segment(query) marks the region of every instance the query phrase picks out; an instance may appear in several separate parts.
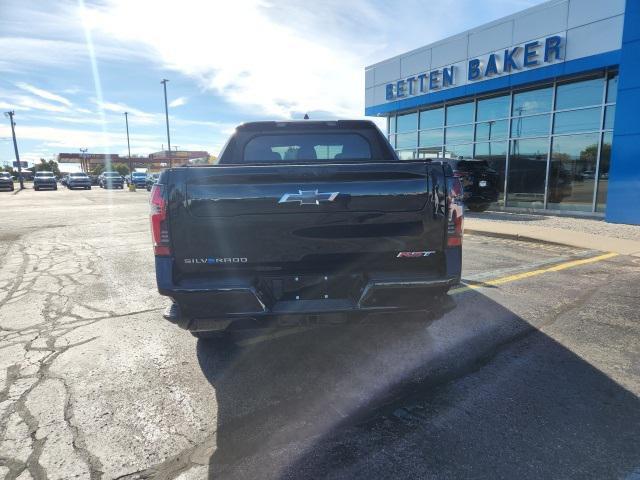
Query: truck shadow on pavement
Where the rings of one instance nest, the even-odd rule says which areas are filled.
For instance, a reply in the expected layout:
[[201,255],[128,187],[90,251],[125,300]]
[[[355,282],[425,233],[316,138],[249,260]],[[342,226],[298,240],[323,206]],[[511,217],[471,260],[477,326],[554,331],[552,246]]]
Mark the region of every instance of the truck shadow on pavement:
[[378,316],[363,323],[305,329],[289,335],[244,339],[244,345],[225,352],[200,339],[196,347],[200,366],[215,391],[218,406],[217,431],[209,450],[208,478],[624,478],[640,466],[640,403],[637,397],[571,351],[507,309],[482,294],[472,291],[447,300],[437,303],[427,314]]

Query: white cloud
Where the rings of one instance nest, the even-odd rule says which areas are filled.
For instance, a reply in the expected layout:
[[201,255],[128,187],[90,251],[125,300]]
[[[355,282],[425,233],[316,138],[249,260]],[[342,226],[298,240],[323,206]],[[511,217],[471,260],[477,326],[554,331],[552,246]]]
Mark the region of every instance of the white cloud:
[[[179,5],[148,0],[113,0],[104,7],[87,7],[82,20],[101,37],[141,45],[143,51],[150,52],[148,59],[169,70],[193,77],[202,88],[214,91],[243,112],[261,116],[286,118],[299,117],[305,112],[325,112],[334,117],[362,117],[364,108],[364,66],[382,59],[445,37],[470,26],[468,21],[492,19],[510,11],[509,0],[493,0],[479,7],[473,2],[430,2],[407,0],[386,7],[373,0],[330,1],[311,3],[292,0],[237,0],[233,2],[209,2],[202,0],[183,0]],[[527,6],[540,0],[523,0]],[[150,16],[150,22],[137,21]],[[212,18],[216,26],[212,33]]]
[[[62,127],[21,125],[16,132],[20,141],[38,141],[45,147],[51,147],[42,149],[43,152],[53,152],[65,149],[75,149],[85,146],[90,146],[96,150],[105,149],[109,151],[118,150],[124,151],[126,147],[126,137],[122,132],[99,131],[87,129],[61,128]],[[145,134],[132,134],[131,141],[137,148],[143,149],[147,152],[157,150],[162,140],[161,136]],[[10,128],[0,124],[0,137],[11,135]]]
[[129,120],[131,123],[135,123],[147,125],[152,124],[159,124],[163,118],[160,114],[149,113],[134,107],[132,107],[123,103],[102,101],[94,100],[98,108],[106,112],[118,113],[122,115],[127,111],[129,115]]
[[16,104],[16,108],[22,107],[26,109],[30,109],[51,112],[67,112],[68,108],[64,106],[52,104],[47,102],[45,102],[33,97],[20,95],[15,95],[17,96],[13,96],[8,99]]
[[187,103],[187,97],[183,96],[182,96],[173,100],[169,103],[169,107],[176,107],[184,105]]
[[33,94],[39,97],[62,104],[68,107],[72,107],[72,103],[67,99],[61,96],[40,88],[34,86],[24,82],[18,82],[14,84],[19,88],[23,90]]
[[[108,9],[87,9],[85,21],[103,34],[126,41],[135,41],[155,50],[153,58],[159,59],[164,66],[196,78],[202,87],[216,91],[230,102],[262,115],[289,118],[293,112],[326,111],[338,116],[362,115],[363,84],[363,60],[352,49],[342,48],[326,37],[302,34],[289,27],[289,22],[271,20],[267,12],[270,5],[260,0],[248,0],[232,2],[201,2],[187,0],[178,7],[163,7],[150,0],[127,2],[118,0]],[[153,21],[141,23],[135,20],[146,16],[153,11]],[[211,21],[216,18],[215,36],[211,31]],[[166,35],[165,31],[172,31],[173,35]]]

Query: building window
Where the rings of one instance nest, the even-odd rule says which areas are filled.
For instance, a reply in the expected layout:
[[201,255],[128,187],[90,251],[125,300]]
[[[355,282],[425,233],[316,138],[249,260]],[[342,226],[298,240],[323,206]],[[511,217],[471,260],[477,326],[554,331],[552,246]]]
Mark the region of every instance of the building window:
[[546,170],[549,141],[548,137],[534,139],[512,140],[511,145],[508,178],[507,206],[537,208],[541,210],[544,206],[544,197],[546,177]]
[[548,208],[560,210],[592,211],[593,196],[596,174],[596,169],[599,137],[597,133],[576,135],[558,136],[553,138],[552,146],[548,188]]
[[417,113],[408,113],[410,114],[399,115],[397,116],[396,133],[404,133],[408,132],[417,131],[417,121],[418,117]]
[[396,135],[396,148],[401,149],[417,148],[418,132],[413,132],[411,133],[406,133],[402,134],[400,133]]
[[495,142],[476,143],[475,148],[475,159],[486,160],[490,168],[496,171],[499,175],[499,184],[496,186],[500,194],[498,201],[498,205],[503,205],[506,167],[507,143],[506,141],[501,141]]
[[[598,77],[582,78],[481,98],[450,104],[446,103],[389,117],[389,139],[402,159],[433,158],[456,159],[460,157],[483,159],[500,175],[499,191],[503,194],[499,204],[514,207],[560,209],[604,212],[606,201],[612,134],[615,116],[618,76],[616,72],[608,72]],[[598,152],[600,152],[599,172],[597,167]]]
[[606,207],[608,188],[609,169],[610,165],[612,141],[613,136],[613,132],[605,132],[602,137],[600,160],[598,179],[598,186],[596,204],[596,212],[604,212]]
[[446,145],[452,144],[472,142],[473,140],[473,124],[468,124],[470,125],[465,125],[453,127],[446,127]]
[[445,150],[444,157],[456,159],[460,157],[467,158],[473,158],[473,143],[468,144],[458,145],[446,145]]
[[613,129],[614,125],[615,115],[615,109],[616,109],[615,105],[611,105],[606,107],[605,108],[604,129],[606,130]]
[[550,111],[552,107],[553,87],[547,87],[545,88],[515,93],[513,99],[512,115],[515,117],[520,117],[520,116],[546,112]]
[[511,136],[514,138],[520,137],[537,136],[548,135],[550,128],[550,114],[545,114],[543,115],[537,115],[525,117],[519,117],[511,119]]
[[601,107],[592,108],[560,112],[555,114],[553,133],[567,133],[593,131],[599,130],[599,126],[601,119]]
[[418,148],[418,158],[424,159],[427,158],[443,158],[442,148],[440,145],[435,147]]
[[510,95],[503,95],[503,96],[484,99],[478,101],[477,110],[477,121],[485,121],[509,117]]
[[492,121],[476,124],[476,141],[480,141],[500,139],[504,139],[508,137],[508,120],[500,120],[496,121]]
[[561,110],[602,104],[603,91],[603,78],[594,79],[567,83],[558,85],[556,95],[556,110]]
[[618,73],[613,73],[608,78],[607,84],[606,103],[614,103],[616,102],[618,86]]
[[420,112],[419,127],[421,130],[430,129],[438,127],[442,127],[444,123],[444,108],[440,107],[440,108],[422,111]]
[[447,106],[446,111],[446,125],[456,125],[461,124],[470,123],[474,121],[474,102],[469,102],[465,103],[452,105]]
[[416,158],[416,154],[415,150],[398,150],[397,153],[400,160],[412,160]]
[[440,129],[422,130],[420,131],[419,144],[422,147],[428,147],[438,145],[442,145],[444,142],[444,137],[442,128],[438,128]]

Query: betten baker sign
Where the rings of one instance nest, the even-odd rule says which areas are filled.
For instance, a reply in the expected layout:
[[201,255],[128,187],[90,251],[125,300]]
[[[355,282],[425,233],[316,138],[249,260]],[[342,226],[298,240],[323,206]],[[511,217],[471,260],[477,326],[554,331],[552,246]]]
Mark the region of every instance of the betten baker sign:
[[[555,35],[508,48],[471,59],[466,62],[467,72],[465,84],[514,73],[523,69],[528,69],[557,62],[563,60],[564,36]],[[451,66],[435,69],[391,83],[385,85],[385,99],[389,101],[429,93],[458,85],[458,75],[459,65],[451,65]]]

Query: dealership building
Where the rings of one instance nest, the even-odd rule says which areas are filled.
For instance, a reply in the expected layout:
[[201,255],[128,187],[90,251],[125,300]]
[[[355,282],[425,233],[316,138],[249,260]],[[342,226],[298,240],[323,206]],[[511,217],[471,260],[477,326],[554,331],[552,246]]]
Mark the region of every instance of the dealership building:
[[365,115],[386,117],[389,140],[402,159],[433,158],[486,160],[499,174],[499,199],[494,208],[514,211],[569,212],[600,216],[611,222],[640,224],[640,0],[551,0],[534,7],[372,65],[365,69]]

